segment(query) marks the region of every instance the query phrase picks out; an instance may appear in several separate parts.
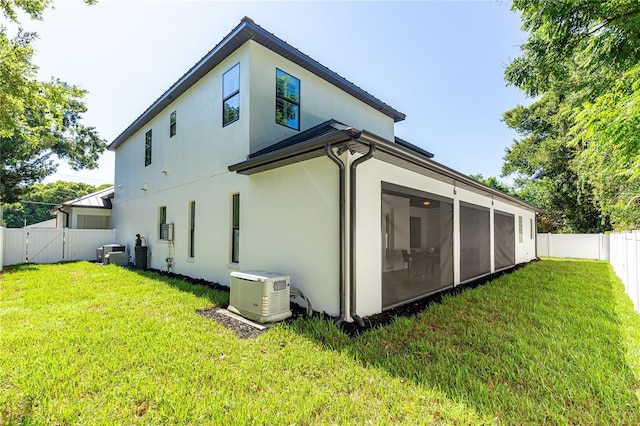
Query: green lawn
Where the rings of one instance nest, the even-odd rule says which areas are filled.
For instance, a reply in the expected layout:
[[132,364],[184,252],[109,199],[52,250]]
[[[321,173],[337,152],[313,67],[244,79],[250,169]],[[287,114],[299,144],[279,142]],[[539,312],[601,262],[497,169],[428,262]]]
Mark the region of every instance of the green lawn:
[[255,339],[242,340],[216,322],[197,314],[196,310],[227,303],[228,295],[157,275],[86,263],[10,266],[0,276],[0,425],[19,424],[334,424],[625,424],[640,425],[640,320],[608,263],[593,261],[542,260],[476,289],[445,299],[415,318],[405,318],[351,340],[330,323],[318,320],[280,324]]

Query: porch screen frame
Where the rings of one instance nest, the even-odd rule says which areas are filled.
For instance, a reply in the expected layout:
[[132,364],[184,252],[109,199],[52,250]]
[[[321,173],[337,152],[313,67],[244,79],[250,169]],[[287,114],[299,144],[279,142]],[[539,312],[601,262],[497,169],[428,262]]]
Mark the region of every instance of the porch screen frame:
[[[487,275],[491,273],[491,233],[490,229],[491,209],[487,207],[481,206],[463,201],[459,201],[460,253],[460,282],[463,283]],[[483,223],[479,223],[476,219],[483,219]],[[472,216],[464,218],[471,213]]]

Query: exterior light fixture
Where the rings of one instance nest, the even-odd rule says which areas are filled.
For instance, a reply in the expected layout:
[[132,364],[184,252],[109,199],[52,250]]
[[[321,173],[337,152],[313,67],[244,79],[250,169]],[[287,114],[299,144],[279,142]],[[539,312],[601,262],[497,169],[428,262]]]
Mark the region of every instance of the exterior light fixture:
[[423,203],[424,206],[428,206],[432,203],[428,200],[424,200]]

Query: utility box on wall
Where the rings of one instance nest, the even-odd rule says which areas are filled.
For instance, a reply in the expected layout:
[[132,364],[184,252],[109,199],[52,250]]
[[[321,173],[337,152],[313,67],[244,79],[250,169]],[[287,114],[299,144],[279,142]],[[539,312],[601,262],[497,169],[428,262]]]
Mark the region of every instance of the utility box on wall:
[[234,312],[247,318],[262,323],[273,322],[283,320],[291,316],[290,303],[290,277],[278,273],[255,270],[248,271],[235,271],[231,273],[230,303],[227,310]]

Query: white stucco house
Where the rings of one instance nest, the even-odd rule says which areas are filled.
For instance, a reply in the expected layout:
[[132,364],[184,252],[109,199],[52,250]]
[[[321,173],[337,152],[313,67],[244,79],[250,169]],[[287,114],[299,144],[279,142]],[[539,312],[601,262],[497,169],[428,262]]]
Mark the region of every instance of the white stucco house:
[[432,154],[394,136],[394,125],[406,116],[246,18],[227,36],[164,93],[108,146],[115,154],[115,190],[111,220],[119,241],[132,247],[137,233],[146,238],[150,254],[150,268],[165,269],[169,258],[173,272],[229,284],[231,271],[254,269],[280,272],[291,276],[291,284],[304,292],[316,310],[351,321],[536,258],[535,208],[515,198],[485,186],[433,160]]

